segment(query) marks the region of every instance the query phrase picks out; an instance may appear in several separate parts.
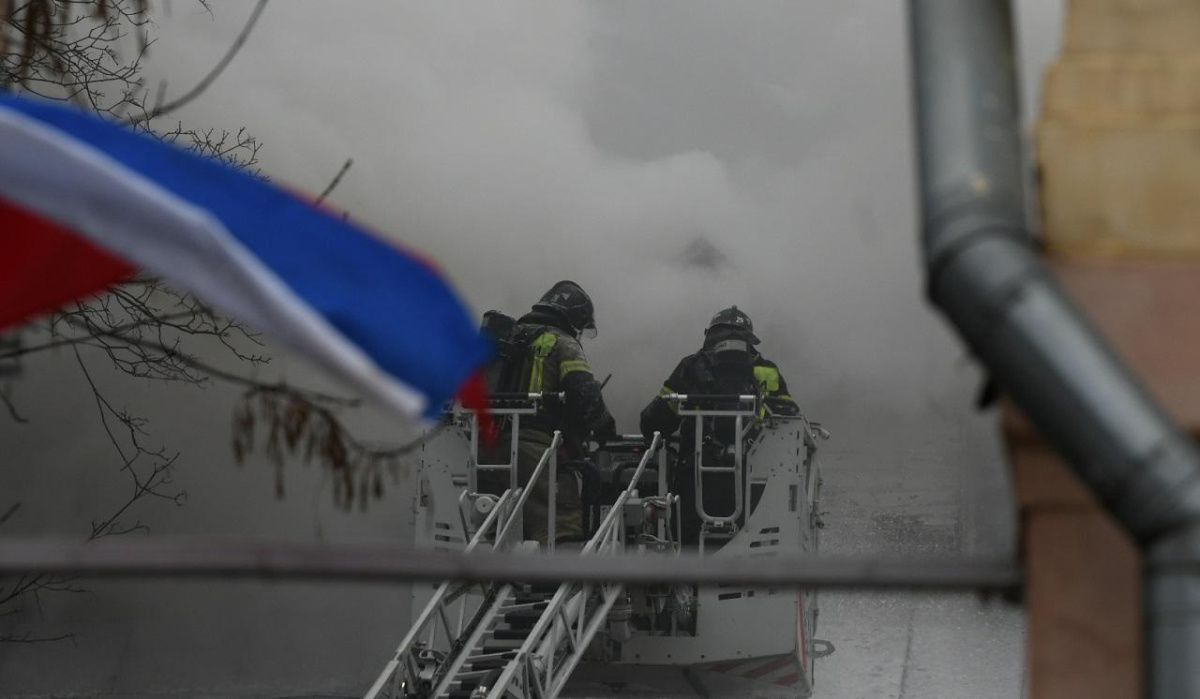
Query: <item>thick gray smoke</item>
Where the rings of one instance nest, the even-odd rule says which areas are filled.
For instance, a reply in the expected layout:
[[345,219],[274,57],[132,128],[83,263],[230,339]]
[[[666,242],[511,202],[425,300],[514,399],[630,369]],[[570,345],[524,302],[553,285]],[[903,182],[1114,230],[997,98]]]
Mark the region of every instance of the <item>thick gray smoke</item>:
[[[680,355],[696,348],[704,322],[718,308],[737,302],[762,326],[766,352],[777,358],[805,401],[830,410],[829,401],[907,413],[946,394],[947,384],[970,374],[954,361],[958,348],[922,304],[915,247],[909,105],[902,7],[868,2],[815,4],[765,3],[735,8],[712,4],[381,4],[333,9],[322,1],[275,4],[229,72],[183,116],[194,123],[246,126],[263,139],[265,172],[310,191],[319,191],[347,156],[356,164],[331,201],[382,232],[439,260],[477,309],[498,308],[518,314],[557,278],[576,278],[595,297],[602,334],[589,349],[598,373],[615,372],[609,395],[625,429]],[[198,77],[223,50],[249,8],[217,4],[214,18],[192,7],[163,22],[163,38],[151,65],[178,86]]]
[[[769,3],[741,9],[707,6],[541,4],[490,6],[388,4],[335,12],[324,2],[274,5],[231,71],[184,117],[197,123],[246,126],[265,140],[265,171],[315,192],[347,156],[356,164],[332,200],[360,220],[439,259],[476,307],[522,312],[554,280],[573,277],[590,290],[597,304],[601,336],[589,350],[599,373],[615,372],[610,397],[626,428],[679,356],[696,348],[705,321],[718,308],[737,302],[761,324],[767,352],[779,360],[803,399],[816,403],[870,384],[869,401],[842,394],[842,400],[905,409],[943,387],[947,364],[921,352],[892,357],[896,348],[937,341],[942,359],[956,351],[920,304],[912,231],[907,88],[899,11],[867,3],[799,8]],[[196,73],[218,54],[245,12],[216,6],[216,23],[197,11],[166,24],[154,65],[186,85],[178,56]]]
[[[831,532],[840,552],[890,550],[912,543],[883,526],[897,521],[950,550],[1006,551],[1012,546],[1009,496],[990,417],[969,408],[980,378],[959,343],[924,303],[915,232],[915,186],[903,2],[838,0],[816,3],[342,2],[292,0],[270,3],[248,44],[209,91],[177,115],[189,125],[249,130],[263,141],[262,170],[275,180],[318,193],[348,157],[355,163],[329,202],[376,230],[437,260],[475,309],[522,313],[555,280],[580,281],[596,301],[600,338],[584,346],[599,376],[615,374],[605,393],[623,431],[636,430],[636,415],[680,357],[696,349],[709,316],[732,303],[753,315],[766,355],[779,363],[804,411],[834,431],[826,457]],[[79,601],[62,613],[82,635],[79,650],[22,649],[0,663],[23,691],[345,691],[372,674],[403,631],[406,599],[392,590],[258,586],[215,590],[140,585],[103,587],[100,607]],[[193,496],[186,508],[150,511],[157,533],[257,534],[298,538],[403,538],[408,527],[404,492],[367,516],[332,512],[319,475],[294,469],[287,502],[273,504],[266,466],[240,471],[229,465],[228,412],[234,393],[224,388],[182,400],[176,388],[136,387],[127,400],[161,407],[152,428],[184,453],[181,474]],[[20,388],[36,421],[21,429],[0,422],[0,439],[12,436],[23,471],[9,471],[0,485],[44,509],[9,532],[77,532],[101,495],[113,495],[102,435],[68,358],[31,364]],[[242,26],[251,3],[211,1],[212,14],[187,1],[169,3],[148,61],[152,79],[167,79],[168,95],[181,93],[210,69]],[[1060,3],[1020,2],[1027,102],[1037,97],[1033,81],[1056,50]],[[301,362],[285,362],[287,378],[309,384],[325,381]],[[75,654],[88,654],[68,680],[36,669],[64,665]],[[362,428],[395,437],[388,415],[364,415]],[[188,667],[153,669],[164,662],[187,655]],[[848,650],[843,675],[865,664]],[[837,696],[876,696],[854,685]],[[991,674],[1010,678],[1006,664]]]

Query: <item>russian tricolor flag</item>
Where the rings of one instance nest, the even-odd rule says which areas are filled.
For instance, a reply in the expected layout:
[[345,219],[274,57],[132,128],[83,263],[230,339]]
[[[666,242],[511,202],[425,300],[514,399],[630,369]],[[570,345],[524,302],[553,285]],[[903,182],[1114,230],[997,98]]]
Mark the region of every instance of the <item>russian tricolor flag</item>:
[[0,330],[128,278],[136,268],[144,269],[309,357],[365,395],[372,396],[410,416],[431,415],[467,387],[489,356],[490,348],[462,301],[430,263],[273,186],[228,166],[66,106],[0,94]]

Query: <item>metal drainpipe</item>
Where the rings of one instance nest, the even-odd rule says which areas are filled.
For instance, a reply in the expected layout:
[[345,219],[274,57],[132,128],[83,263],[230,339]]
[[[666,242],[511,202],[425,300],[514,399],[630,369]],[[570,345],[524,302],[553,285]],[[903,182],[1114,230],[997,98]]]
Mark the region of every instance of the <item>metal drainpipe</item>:
[[1060,289],[1032,249],[1023,200],[1023,170],[1010,5],[1007,0],[909,0],[923,220],[922,240],[930,298],[946,315],[1002,387],[1144,550],[1147,688],[1154,699],[1200,696],[1200,458],[1192,441],[1165,415]]

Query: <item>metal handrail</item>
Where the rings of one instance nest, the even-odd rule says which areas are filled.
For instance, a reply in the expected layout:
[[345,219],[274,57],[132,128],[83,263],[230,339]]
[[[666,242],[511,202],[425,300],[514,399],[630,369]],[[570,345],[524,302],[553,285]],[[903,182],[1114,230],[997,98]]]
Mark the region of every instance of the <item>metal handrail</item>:
[[[493,404],[501,402],[525,400],[535,402],[552,398],[560,400],[565,399],[565,392],[510,392],[506,393],[493,393],[488,395],[488,401]],[[473,409],[464,407],[459,408],[463,411],[473,411]]]
[[[695,418],[693,454],[695,472],[694,487],[694,507],[703,524],[736,527],[736,522],[746,509],[747,490],[744,481],[744,453],[743,438],[753,424],[745,425],[745,417],[758,418],[761,396],[750,394],[687,394],[671,393],[660,396],[665,400],[681,404],[676,408],[677,415]],[[738,436],[734,441],[734,463],[733,467],[705,466],[703,462],[704,417],[734,418],[734,434]],[[734,510],[727,516],[718,516],[708,513],[704,506],[703,483],[705,473],[729,474],[733,478]],[[681,407],[684,402],[703,400],[727,401],[751,405],[747,408],[729,409],[685,409]],[[699,550],[704,551],[702,534]]]
[[[549,696],[553,696],[555,687],[565,681],[562,670],[569,674],[599,626],[595,618],[584,628],[582,609],[586,604],[590,586],[566,582],[558,589],[526,639],[488,694],[489,699],[498,699],[503,696],[518,671],[525,672],[526,682],[537,673],[537,668],[531,666],[535,646],[544,663],[542,687],[550,689]],[[662,435],[655,431],[649,447],[643,455],[630,482],[617,498],[596,531],[579,554],[584,556],[621,547],[619,522],[623,522],[623,511],[626,501],[633,495],[650,459],[662,447]],[[555,675],[553,652],[562,633],[570,633],[571,618],[579,619],[579,633],[571,636],[573,652]],[[605,586],[604,600],[595,615],[606,614],[623,587],[619,582]],[[563,610],[569,604],[575,608]]]
[[[396,672],[406,660],[417,638],[431,621],[435,620],[434,614],[441,609],[443,601],[449,592],[453,581],[447,581],[440,584],[436,591],[402,640],[393,656],[372,686],[365,695],[365,699],[375,699],[389,679],[396,677]],[[463,552],[470,553],[484,540],[486,533],[499,519],[500,513],[504,511],[513,494],[513,490],[506,490],[499,498],[496,505],[469,541]],[[493,550],[503,540],[497,535],[493,542]],[[470,583],[459,583],[460,588]],[[397,688],[393,687],[394,696]],[[412,669],[405,665],[406,670]]]
[[612,507],[598,528],[596,533],[583,549],[582,553],[586,554],[595,548],[598,542],[602,539],[601,534],[606,527],[611,527],[619,510],[623,507],[626,500],[634,493],[642,475],[650,458],[662,445],[662,433],[655,431],[651,443],[643,455],[635,472],[628,485],[620,494]]
[[[469,424],[471,467],[468,471],[468,490],[473,492],[478,490],[477,471],[509,471],[509,487],[514,489],[518,487],[517,463],[518,459],[518,440],[522,415],[535,415],[540,411],[539,404],[550,399],[565,400],[565,392],[542,392],[540,393],[510,393],[494,394],[489,397],[489,406],[486,411],[494,416],[505,416],[511,418],[509,429],[509,458],[506,464],[480,464],[478,460],[479,448],[479,434],[477,410],[456,403],[451,410],[456,415],[466,415]],[[529,404],[518,407],[502,407],[496,403],[523,402]]]
[[528,482],[519,488],[520,496],[503,524],[497,537],[498,542],[505,540],[513,524],[522,514],[524,506],[532,490],[532,486],[546,469],[547,463],[551,464],[548,479],[548,499],[547,550],[554,551],[554,545],[556,522],[557,452],[562,440],[561,432],[556,430],[549,446],[543,453]]
[[664,400],[675,402],[695,401],[706,400],[735,400],[741,403],[757,401],[759,397],[754,394],[690,394],[670,393],[661,395]]
[[[515,523],[523,517],[523,509],[535,483],[549,465],[549,479],[550,497],[548,520],[548,537],[553,541],[555,526],[555,502],[557,452],[562,440],[561,432],[555,431],[550,445],[543,453],[528,482],[515,490],[509,489],[504,492],[493,510],[489,513],[464,550],[468,554],[477,547],[491,528],[496,528],[491,548],[496,550],[507,545],[509,535]],[[431,635],[427,645],[431,648],[436,638],[437,626],[430,624],[440,618],[449,642],[453,643],[464,631],[466,616],[466,599],[462,601],[456,632],[452,631],[446,616],[446,606],[457,600],[459,596],[450,594],[451,583],[447,581],[440,585],[399,646],[393,658],[367,694],[367,699],[375,697],[390,677],[396,685],[399,680],[398,668],[403,667],[407,675],[415,676],[415,668],[410,665],[410,655],[417,638],[428,628]],[[511,587],[506,585],[492,602],[489,611],[496,609]],[[476,635],[486,624],[488,613],[473,619]],[[443,678],[452,677],[455,665],[448,671],[440,673]],[[469,643],[457,650],[461,653],[469,652]],[[454,657],[450,661],[461,666],[462,658]],[[467,586],[459,585],[455,590],[461,590]],[[394,695],[399,687],[393,686]],[[515,502],[508,506],[515,496]]]

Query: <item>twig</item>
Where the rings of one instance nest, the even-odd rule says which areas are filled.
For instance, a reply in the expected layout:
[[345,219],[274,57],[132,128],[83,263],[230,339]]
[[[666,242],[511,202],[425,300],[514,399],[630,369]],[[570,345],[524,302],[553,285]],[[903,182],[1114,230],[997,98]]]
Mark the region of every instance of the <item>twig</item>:
[[[106,519],[99,523],[93,522],[89,541],[107,536],[148,530],[140,521],[129,527],[119,528],[119,518],[140,499],[150,496],[170,501],[179,506],[186,500],[186,493],[182,491],[174,493],[163,492],[160,488],[170,483],[170,472],[178,458],[178,453],[168,456],[163,448],[154,451],[143,446],[138,437],[143,431],[144,420],[115,409],[100,392],[77,349],[72,348],[80,368],[93,394],[102,426],[123,463],[122,470],[128,473],[134,487],[131,495],[124,504]],[[108,415],[112,415],[127,431],[127,437],[132,451],[128,455],[108,422]],[[144,455],[153,460],[149,475],[141,475],[136,468],[136,462]]]
[[258,442],[264,444],[263,451],[275,469],[277,498],[284,497],[285,455],[320,464],[332,477],[334,501],[348,510],[356,501],[364,510],[372,497],[379,499],[384,495],[383,476],[389,469],[394,477],[401,466],[400,458],[417,449],[448,426],[448,421],[402,445],[391,447],[367,443],[355,438],[333,409],[316,404],[293,392],[265,387],[258,387],[245,392],[234,410],[232,445],[235,461],[242,465],[247,455],[255,450]]
[[4,524],[15,515],[22,505],[20,501],[14,503],[5,511],[3,515],[0,515],[0,525]]
[[327,197],[339,184],[343,177],[353,164],[352,158],[348,158],[331,181],[321,193],[314,202],[320,205]]
[[[93,338],[89,336],[71,338],[64,338],[46,342],[38,345],[27,346],[7,352],[0,353],[0,361],[19,358],[26,355],[77,344],[88,344]],[[149,314],[147,319],[111,328],[110,333],[121,334],[144,327],[160,324],[170,324],[177,320],[188,319],[194,319],[197,315],[196,311],[190,310],[172,314]],[[178,329],[177,325],[171,326]],[[4,395],[0,391],[0,396]]]
[[[160,352],[165,356],[221,380],[255,389],[270,389],[300,395],[313,402],[333,404],[348,407],[357,407],[362,403],[359,399],[336,396],[309,389],[298,389],[281,383],[270,384],[219,369],[176,349],[154,341],[130,337],[90,325],[87,330],[96,336],[117,340],[132,345]],[[74,325],[75,321],[68,318],[68,322]]]
[[[259,144],[244,128],[234,131],[189,128],[180,123],[172,130],[152,131],[148,120],[183,106],[207,90],[241,50],[267,3],[261,0],[220,62],[189,92],[166,106],[168,82],[159,83],[157,94],[145,84],[141,66],[153,39],[145,33],[153,24],[146,11],[149,0],[0,0],[0,90],[18,90],[53,100],[71,102],[161,139],[254,173]],[[260,363],[268,358],[241,351],[241,338],[261,345],[253,334],[233,321],[220,318],[198,299],[163,288],[156,279],[140,279],[50,318],[44,344],[34,347],[4,346],[0,361],[57,347],[85,347],[105,352],[113,367],[135,377],[192,383],[208,381],[219,372],[185,355],[183,345],[207,337],[222,344],[239,360]],[[135,516],[138,501],[152,497],[182,503],[183,492],[170,485],[170,472],[178,455],[157,446],[147,447],[146,420],[110,403],[81,365],[92,389],[101,421],[119,456],[122,471],[130,480],[117,507],[92,521],[88,541],[146,528]],[[0,578],[0,618],[40,607],[41,593],[80,592],[73,578],[53,575],[25,575]],[[73,638],[6,629],[0,643],[46,643]],[[6,414],[21,422],[10,386],[0,383],[0,419]],[[1,510],[0,526],[18,516],[19,503]],[[137,32],[137,50],[126,52],[121,49],[130,32]],[[60,333],[58,324],[68,325],[74,332]],[[157,347],[142,350],[139,340]],[[196,0],[207,10],[206,0]]]
[[12,419],[18,423],[27,423],[30,421],[27,418],[20,414],[10,397],[7,390],[0,389],[0,402],[4,405]]
[[139,119],[135,119],[132,123],[147,122],[171,112],[189,103],[205,91],[225,69],[240,50],[246,41],[266,5],[268,0],[259,0],[252,13],[238,36],[223,57],[205,77],[190,90],[179,98],[165,105],[158,105],[148,114]]
[[14,643],[29,644],[59,642],[65,640],[73,640],[76,634],[64,634],[52,637],[34,637],[28,631],[24,634],[18,635],[0,635],[0,643]]
[[[11,13],[11,0],[0,0],[0,23],[7,23]],[[8,53],[8,37],[6,28],[0,27],[0,56]]]

